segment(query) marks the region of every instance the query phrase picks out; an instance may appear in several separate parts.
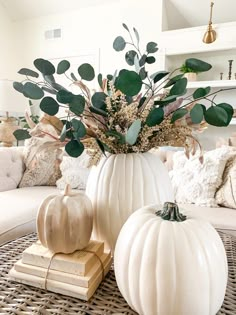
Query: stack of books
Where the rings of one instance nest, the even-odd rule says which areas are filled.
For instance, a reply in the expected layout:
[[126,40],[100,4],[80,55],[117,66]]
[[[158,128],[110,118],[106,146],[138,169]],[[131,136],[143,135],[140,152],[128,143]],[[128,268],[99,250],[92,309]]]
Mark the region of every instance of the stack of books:
[[32,245],[23,252],[22,259],[16,262],[14,266],[9,273],[10,278],[15,281],[47,290],[58,293],[78,298],[84,300],[89,300],[103,279],[110,269],[111,263],[112,261],[110,252],[104,252],[104,243],[92,240],[85,249],[76,251],[71,254],[54,254],[48,249],[41,245],[39,241]]

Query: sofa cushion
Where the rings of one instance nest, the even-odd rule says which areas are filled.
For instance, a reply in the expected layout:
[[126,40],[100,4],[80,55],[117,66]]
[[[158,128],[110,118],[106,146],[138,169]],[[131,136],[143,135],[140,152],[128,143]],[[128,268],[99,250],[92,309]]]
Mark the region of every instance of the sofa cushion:
[[216,193],[215,199],[216,198],[217,203],[222,206],[236,209],[236,155],[235,155],[228,160],[223,174],[223,182],[222,184]]
[[219,208],[211,207],[203,207],[192,204],[178,204],[181,212],[187,215],[188,217],[199,218],[203,219],[211,223],[215,228],[227,231],[234,231],[234,235],[236,232],[236,211],[230,208],[218,207]]
[[24,162],[26,166],[26,169],[19,185],[20,188],[24,187],[41,186],[55,186],[57,181],[61,176],[60,168],[59,168],[63,153],[62,149],[60,149],[61,143],[56,141],[50,141],[46,138],[40,138],[32,137],[26,141],[23,153],[24,157]]
[[225,147],[220,148],[204,153],[204,161],[201,163],[198,156],[191,156],[188,160],[183,152],[178,152],[173,155],[173,170],[169,173],[171,178],[176,200],[176,202],[183,203],[193,203],[201,206],[218,207],[215,198],[216,189],[222,184],[222,177],[227,160],[236,153],[234,148],[225,146]]
[[2,191],[16,189],[22,177],[24,170],[24,166],[22,154],[21,150],[18,149],[13,147],[11,148],[2,147],[1,149],[0,147],[0,166],[1,164],[0,171],[0,192]]
[[43,186],[39,187],[29,187],[2,192],[0,192],[0,218],[1,216],[0,225],[0,244],[4,243],[26,234],[32,232],[36,230],[35,222],[38,208],[40,204],[48,195],[53,194],[58,194],[59,190],[55,187],[51,187]]

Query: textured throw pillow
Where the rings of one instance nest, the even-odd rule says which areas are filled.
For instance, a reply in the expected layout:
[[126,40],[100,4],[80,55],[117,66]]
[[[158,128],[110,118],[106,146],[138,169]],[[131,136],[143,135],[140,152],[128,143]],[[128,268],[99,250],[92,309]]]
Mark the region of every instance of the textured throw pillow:
[[232,208],[236,209],[236,154],[227,161],[223,176],[223,182],[222,184],[216,193],[215,199],[216,199],[217,204],[218,204],[225,207]]
[[90,170],[88,167],[90,158],[88,154],[84,151],[81,156],[77,158],[73,158],[68,156],[64,156],[61,165],[60,163],[60,168],[62,175],[62,176],[56,183],[57,187],[60,189],[64,189],[66,185],[66,184],[70,184],[71,188],[84,190],[86,187],[88,177]]
[[24,162],[26,166],[26,169],[23,176],[19,186],[19,187],[44,186],[55,186],[57,181],[61,176],[60,168],[60,164],[62,157],[63,151],[59,148],[60,144],[55,141],[50,141],[45,138],[41,138],[33,137],[26,141],[23,153],[24,157]]
[[232,148],[226,146],[205,153],[203,163],[201,164],[197,156],[192,156],[188,160],[183,152],[178,152],[173,155],[173,169],[170,173],[171,178],[176,200],[179,203],[193,203],[201,206],[218,207],[215,198],[216,189],[222,184],[222,177],[227,161],[232,155],[234,151]]

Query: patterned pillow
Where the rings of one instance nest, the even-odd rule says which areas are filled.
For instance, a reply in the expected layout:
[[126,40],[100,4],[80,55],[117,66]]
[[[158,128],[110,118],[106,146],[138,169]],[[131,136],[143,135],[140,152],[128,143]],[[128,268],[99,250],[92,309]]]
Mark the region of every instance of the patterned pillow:
[[222,184],[222,177],[227,161],[233,153],[233,148],[225,146],[205,153],[203,163],[201,164],[197,156],[193,156],[188,160],[183,152],[178,152],[173,155],[173,170],[169,173],[171,178],[175,194],[176,202],[181,203],[193,203],[201,206],[218,207],[215,198],[216,189]]
[[61,161],[63,152],[60,148],[61,144],[55,141],[50,141],[45,138],[41,138],[33,137],[26,141],[23,153],[24,157],[24,162],[26,166],[26,169],[19,185],[20,188],[24,187],[39,186],[55,186],[57,180],[61,177],[60,166]]
[[223,182],[222,184],[216,193],[215,199],[218,204],[225,207],[232,208],[236,209],[236,155],[234,155],[228,160],[224,171],[223,178]]

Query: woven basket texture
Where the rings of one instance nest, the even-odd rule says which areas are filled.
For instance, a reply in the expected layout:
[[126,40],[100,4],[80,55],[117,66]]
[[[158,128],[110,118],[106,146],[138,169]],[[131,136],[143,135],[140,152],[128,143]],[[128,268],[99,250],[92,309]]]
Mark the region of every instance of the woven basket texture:
[[[8,273],[15,262],[21,258],[21,252],[37,240],[36,234],[30,234],[1,246],[0,249],[0,314],[15,314],[19,315],[28,314],[37,314],[41,315],[54,314],[70,314],[93,315],[97,315],[114,314],[119,315],[123,314],[130,315],[138,314],[129,308],[118,289],[116,282],[113,267],[88,303],[75,298],[65,296],[40,289],[25,285],[12,281],[8,277]],[[227,289],[223,305],[217,315],[236,315],[236,238],[221,232],[219,232],[225,246],[228,260],[229,274]]]

